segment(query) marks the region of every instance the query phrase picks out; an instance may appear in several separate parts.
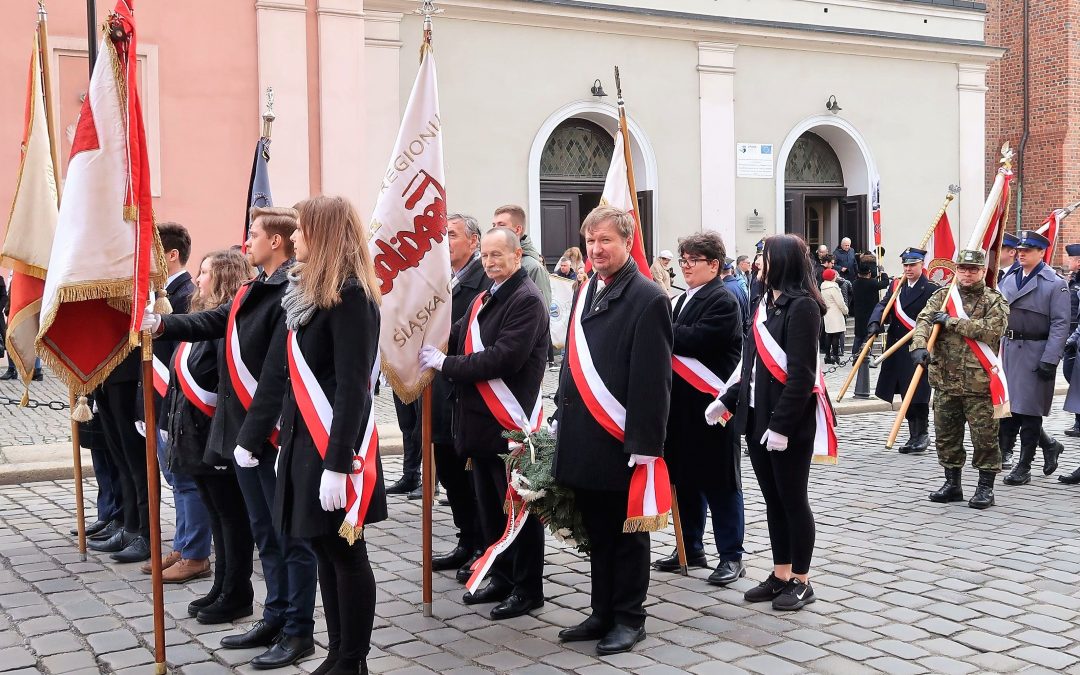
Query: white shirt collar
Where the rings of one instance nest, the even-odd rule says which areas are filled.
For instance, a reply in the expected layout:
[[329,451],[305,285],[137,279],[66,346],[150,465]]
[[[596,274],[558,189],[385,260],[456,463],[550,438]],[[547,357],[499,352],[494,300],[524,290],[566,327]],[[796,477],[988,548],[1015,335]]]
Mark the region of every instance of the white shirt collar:
[[692,288],[688,288],[685,293],[686,298],[686,302],[689,302],[692,298],[700,289],[704,287],[704,283],[703,285],[696,287]]

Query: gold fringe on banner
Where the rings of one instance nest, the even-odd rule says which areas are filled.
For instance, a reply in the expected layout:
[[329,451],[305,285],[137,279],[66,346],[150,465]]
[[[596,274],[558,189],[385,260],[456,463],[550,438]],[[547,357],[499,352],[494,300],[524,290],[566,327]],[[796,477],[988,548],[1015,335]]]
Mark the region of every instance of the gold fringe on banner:
[[351,547],[357,540],[363,540],[364,529],[364,525],[352,526],[346,521],[344,521],[339,528],[338,534],[348,542]]
[[666,529],[669,523],[669,513],[664,513],[653,516],[642,516],[629,518],[624,522],[623,529],[623,533],[653,532],[657,532]]
[[812,464],[831,465],[838,465],[838,458],[833,456],[825,455],[812,455]]

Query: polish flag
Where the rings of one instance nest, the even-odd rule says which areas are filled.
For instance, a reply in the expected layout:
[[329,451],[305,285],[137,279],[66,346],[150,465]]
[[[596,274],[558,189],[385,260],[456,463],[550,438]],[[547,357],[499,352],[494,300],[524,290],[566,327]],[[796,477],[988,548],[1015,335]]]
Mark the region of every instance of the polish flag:
[[946,212],[943,211],[941,216],[935,228],[933,236],[933,246],[932,259],[940,259],[953,260],[956,252],[956,246],[949,220]]
[[631,250],[631,255],[637,263],[642,274],[652,280],[652,274],[645,252],[636,195],[631,192],[629,176],[633,165],[628,166],[628,154],[624,141],[624,134],[620,129],[615,138],[615,145],[612,160],[609,166],[601,199],[601,204],[618,208],[631,213],[635,221],[635,232]]
[[1044,253],[1044,262],[1048,265],[1052,264],[1054,251],[1059,232],[1061,217],[1061,209],[1055,209],[1038,229],[1037,232],[1047,238],[1049,242],[1049,246]]

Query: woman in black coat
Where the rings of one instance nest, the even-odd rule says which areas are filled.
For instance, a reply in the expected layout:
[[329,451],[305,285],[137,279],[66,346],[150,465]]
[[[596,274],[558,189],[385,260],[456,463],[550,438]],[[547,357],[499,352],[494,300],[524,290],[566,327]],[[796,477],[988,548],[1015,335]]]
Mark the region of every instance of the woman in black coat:
[[748,602],[772,601],[774,609],[796,610],[815,600],[808,578],[815,537],[815,527],[807,493],[809,472],[814,450],[817,399],[814,393],[818,369],[818,332],[824,307],[815,282],[806,243],[795,235],[777,235],[765,239],[761,276],[764,283],[764,295],[755,311],[765,313],[763,327],[788,357],[786,384],[772,375],[757,348],[757,338],[753,334],[744,342],[742,384],[729,390],[706,414],[714,424],[724,410],[735,410],[736,431],[745,435],[751,462],[765,501],[775,571],[758,586],[744,593]]
[[[376,447],[369,445],[369,416],[373,414],[372,375],[378,356],[380,295],[361,221],[352,205],[341,197],[316,197],[299,204],[299,225],[292,237],[300,265],[290,271],[289,288],[282,301],[288,330],[289,382],[282,408],[282,442],[275,505],[275,522],[284,534],[309,539],[318,561],[318,572],[328,632],[328,658],[315,670],[315,674],[354,675],[367,672],[366,662],[375,613],[375,582],[363,536],[363,526],[387,518],[385,491]],[[358,475],[363,482],[359,490],[346,488]],[[357,504],[353,494],[365,495]]]
[[[163,402],[164,413],[158,426],[169,435],[164,467],[174,474],[192,476],[208,515],[215,552],[214,583],[206,595],[189,603],[188,616],[199,617],[203,609],[213,605],[250,607],[253,597],[251,579],[254,544],[245,504],[231,462],[221,454],[222,447],[208,442],[212,418],[216,411],[219,370],[219,363],[224,363],[223,340],[179,344],[179,356],[171,359],[169,387]],[[191,311],[201,311],[228,304],[240,287],[251,275],[251,268],[243,254],[227,249],[209,254],[202,260],[196,282],[198,290],[191,303]],[[202,623],[216,623],[217,619],[210,613],[202,613]],[[184,361],[182,373],[177,372],[181,357]]]

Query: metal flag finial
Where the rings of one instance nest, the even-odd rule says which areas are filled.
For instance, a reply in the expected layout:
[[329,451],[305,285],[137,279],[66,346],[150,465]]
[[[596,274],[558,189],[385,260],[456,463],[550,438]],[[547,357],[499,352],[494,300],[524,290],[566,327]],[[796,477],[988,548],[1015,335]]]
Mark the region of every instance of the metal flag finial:
[[272,124],[276,118],[273,108],[274,106],[274,91],[272,86],[268,86],[265,93],[266,97],[266,105],[265,110],[262,116],[263,123],[262,136],[268,139],[271,137]]
[[47,16],[44,0],[38,0],[38,13],[39,21],[42,21],[46,20]]
[[434,5],[434,0],[421,0],[420,5],[413,13],[424,17],[426,22],[429,21],[431,16],[444,12],[445,10],[441,8],[436,8]]

